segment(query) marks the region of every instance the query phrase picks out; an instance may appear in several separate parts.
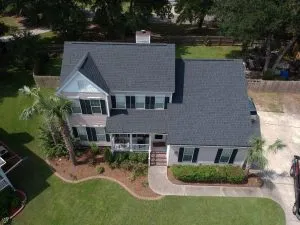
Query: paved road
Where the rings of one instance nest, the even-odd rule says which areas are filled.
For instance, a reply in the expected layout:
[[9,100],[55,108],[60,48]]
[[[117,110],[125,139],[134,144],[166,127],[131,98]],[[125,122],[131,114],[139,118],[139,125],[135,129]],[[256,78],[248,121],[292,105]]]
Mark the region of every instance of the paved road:
[[284,210],[286,218],[287,225],[295,225],[300,223],[292,213],[292,207],[295,199],[294,198],[293,179],[289,175],[290,164],[294,154],[299,154],[300,146],[300,116],[286,113],[282,114],[266,112],[259,112],[260,120],[258,124],[263,137],[266,139],[268,144],[270,144],[278,138],[282,140],[287,146],[284,150],[276,154],[268,154],[269,163],[265,177],[265,185],[261,188],[249,188],[245,187],[241,188],[229,187],[217,187],[213,186],[208,188],[206,186],[176,185],[171,183],[167,178],[167,171],[166,167],[150,167],[149,172],[149,185],[156,193],[163,195],[174,195],[197,196],[219,196],[242,197],[265,197],[270,198],[279,203]]

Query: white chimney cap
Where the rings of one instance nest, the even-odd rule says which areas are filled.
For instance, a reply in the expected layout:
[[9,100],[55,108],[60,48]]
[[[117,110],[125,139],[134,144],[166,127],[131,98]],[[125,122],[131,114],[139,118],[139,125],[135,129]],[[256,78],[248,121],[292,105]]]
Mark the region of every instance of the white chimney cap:
[[136,31],[136,43],[145,44],[150,44],[151,34],[151,32],[150,31],[142,30],[140,31]]

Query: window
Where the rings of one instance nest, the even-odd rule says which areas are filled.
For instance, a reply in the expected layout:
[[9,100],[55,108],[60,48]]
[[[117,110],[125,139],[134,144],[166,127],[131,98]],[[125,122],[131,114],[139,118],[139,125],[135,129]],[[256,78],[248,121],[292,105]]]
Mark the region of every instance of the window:
[[97,139],[97,141],[106,141],[106,136],[104,127],[97,127],[95,128]]
[[155,109],[164,109],[164,104],[165,98],[162,96],[156,96],[155,99]]
[[230,158],[232,154],[232,150],[230,149],[223,149],[219,162],[220,163],[228,163]]
[[136,109],[145,109],[145,96],[136,96],[135,100],[136,99],[135,105]]
[[184,148],[183,156],[182,161],[185,162],[191,162],[193,157],[194,152],[194,148]]
[[125,109],[126,107],[126,100],[124,95],[116,95],[116,108],[119,109]]
[[82,113],[80,103],[80,101],[76,99],[73,99],[72,102],[72,107],[71,105],[72,113]]
[[86,128],[84,127],[77,127],[78,137],[79,137],[81,141],[87,141],[88,140],[88,136],[86,130]]
[[93,113],[101,113],[101,107],[100,100],[90,100],[90,103],[92,110]]
[[163,135],[155,135],[155,139],[159,140],[163,139]]
[[86,85],[86,81],[84,80],[78,80],[77,83],[79,91],[82,91],[85,87]]

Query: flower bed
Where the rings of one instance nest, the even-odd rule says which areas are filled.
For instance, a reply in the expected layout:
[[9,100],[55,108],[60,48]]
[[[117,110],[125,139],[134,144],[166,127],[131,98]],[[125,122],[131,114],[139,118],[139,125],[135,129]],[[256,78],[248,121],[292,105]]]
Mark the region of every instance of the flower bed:
[[9,221],[19,213],[20,213],[25,206],[27,199],[26,194],[22,191],[18,190],[14,191],[9,187],[1,192],[0,193],[0,214],[1,222],[4,224],[8,223]]

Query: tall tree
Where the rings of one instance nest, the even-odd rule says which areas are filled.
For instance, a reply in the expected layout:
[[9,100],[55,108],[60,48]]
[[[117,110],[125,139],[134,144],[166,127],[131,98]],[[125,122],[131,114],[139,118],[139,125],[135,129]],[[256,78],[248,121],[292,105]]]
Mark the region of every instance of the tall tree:
[[268,70],[271,54],[271,42],[278,34],[282,34],[284,32],[286,24],[286,20],[288,13],[286,10],[286,6],[285,1],[279,0],[238,0],[240,1],[232,0],[216,0],[214,10],[217,17],[220,22],[220,29],[227,35],[232,36],[246,44],[255,40],[265,40],[265,54],[266,58],[265,62],[264,71]]
[[70,134],[69,129],[66,123],[66,115],[71,112],[71,105],[72,103],[68,100],[64,98],[56,96],[51,96],[47,97],[43,96],[38,88],[34,88],[30,89],[29,87],[25,86],[19,92],[23,94],[32,97],[34,100],[33,104],[29,107],[23,110],[20,116],[20,119],[28,120],[29,119],[36,115],[42,115],[44,118],[53,123],[57,122],[60,128],[60,132],[63,139],[71,160],[74,165],[76,164],[76,160],[73,148],[73,145],[70,138]]
[[178,18],[177,19],[177,23],[182,23],[187,21],[191,23],[197,23],[199,28],[201,28],[203,24],[205,15],[206,15],[211,8],[213,3],[213,0],[176,0],[175,11],[175,12],[179,14]]

